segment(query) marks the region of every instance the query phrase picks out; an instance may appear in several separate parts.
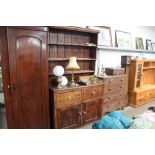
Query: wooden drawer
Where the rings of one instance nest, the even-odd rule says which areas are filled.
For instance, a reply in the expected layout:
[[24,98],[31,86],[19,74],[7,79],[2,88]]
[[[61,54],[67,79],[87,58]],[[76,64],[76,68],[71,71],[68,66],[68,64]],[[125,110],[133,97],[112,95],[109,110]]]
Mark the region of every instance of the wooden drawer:
[[120,107],[124,107],[128,105],[128,96],[126,95],[124,96],[118,100],[116,100],[109,102],[103,104],[102,110],[102,114],[105,114],[107,112],[111,112],[116,110],[120,108]]
[[125,84],[126,82],[126,75],[120,75],[118,76],[110,76],[103,79],[104,84],[107,85],[113,85],[122,84],[120,83]]
[[90,87],[83,90],[83,100],[86,100],[98,97],[101,97],[103,94],[103,90],[102,92],[103,87],[101,86],[97,86],[93,87]]
[[108,94],[122,92],[126,92],[126,88],[125,85],[121,84],[123,85],[104,85],[103,89],[104,93],[104,94]]
[[66,92],[57,94],[57,106],[58,108],[61,107],[73,105],[78,104],[80,103],[82,99],[81,95],[81,91],[69,91],[71,92]]
[[103,79],[103,81],[105,85],[109,84],[113,84],[116,83],[116,78],[118,77],[114,78],[116,77],[107,77]]
[[104,98],[104,102],[109,102],[113,100],[117,100],[121,98],[125,95],[126,95],[124,91],[123,91],[119,93],[109,94],[105,95]]
[[126,84],[126,75],[122,75],[124,76],[118,76],[116,81],[117,81],[118,84]]

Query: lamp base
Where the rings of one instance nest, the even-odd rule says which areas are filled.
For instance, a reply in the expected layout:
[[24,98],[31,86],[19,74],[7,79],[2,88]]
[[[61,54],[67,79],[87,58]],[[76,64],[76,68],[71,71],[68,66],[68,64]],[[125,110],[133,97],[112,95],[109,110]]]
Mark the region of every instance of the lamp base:
[[61,77],[58,77],[57,81],[58,83],[57,89],[58,87],[58,89],[62,88],[61,84],[62,80]]
[[72,82],[68,85],[71,87],[75,87],[79,85],[74,82]]

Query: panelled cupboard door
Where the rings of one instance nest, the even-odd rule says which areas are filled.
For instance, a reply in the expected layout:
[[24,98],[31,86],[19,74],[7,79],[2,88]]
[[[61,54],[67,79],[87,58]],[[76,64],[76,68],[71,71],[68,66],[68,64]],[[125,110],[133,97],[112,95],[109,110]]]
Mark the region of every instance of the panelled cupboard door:
[[101,117],[102,109],[101,105],[102,103],[102,99],[97,99],[87,102],[83,103],[82,108],[82,123],[83,125],[99,119]]
[[63,128],[67,129],[68,128],[78,128],[80,126],[81,120],[81,105],[79,104],[80,105],[76,105],[68,107],[61,108],[57,109],[57,127],[55,127],[60,129]]
[[14,115],[15,128],[50,128],[49,121],[49,111],[48,88],[48,75],[47,46],[47,32],[17,29],[12,28],[8,28],[8,42],[9,60],[11,89],[13,109]]

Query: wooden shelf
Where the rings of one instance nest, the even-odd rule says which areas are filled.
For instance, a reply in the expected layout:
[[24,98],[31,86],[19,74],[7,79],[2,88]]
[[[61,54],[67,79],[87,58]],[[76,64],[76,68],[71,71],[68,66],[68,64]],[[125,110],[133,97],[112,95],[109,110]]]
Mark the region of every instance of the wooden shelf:
[[146,84],[140,87],[135,89],[136,92],[142,92],[147,91],[153,89],[155,89],[155,84]]
[[80,44],[69,44],[55,43],[51,43],[47,44],[50,45],[53,46],[51,45],[60,46],[73,46],[86,47],[96,47],[98,46],[94,44],[94,45]]
[[80,32],[91,33],[95,33],[95,34],[100,32],[97,30],[86,28],[71,26],[50,26],[48,27],[54,29],[67,30]]
[[115,47],[111,47],[101,46],[97,46],[98,49],[109,50],[113,52],[121,52],[119,51],[126,52],[131,52],[138,53],[142,53],[155,54],[155,51],[144,50],[132,49],[121,48]]
[[[90,73],[94,73],[96,71],[90,70],[81,70],[77,71],[74,71],[74,74],[81,74]],[[65,71],[65,75],[73,74],[72,73],[72,71]],[[53,73],[49,73],[49,75],[53,75]]]
[[[68,58],[48,58],[48,61],[68,61],[70,59]],[[77,61],[96,61],[96,59],[90,58],[77,58]]]
[[150,66],[152,67],[143,67],[143,70],[151,69],[155,69],[155,66]]

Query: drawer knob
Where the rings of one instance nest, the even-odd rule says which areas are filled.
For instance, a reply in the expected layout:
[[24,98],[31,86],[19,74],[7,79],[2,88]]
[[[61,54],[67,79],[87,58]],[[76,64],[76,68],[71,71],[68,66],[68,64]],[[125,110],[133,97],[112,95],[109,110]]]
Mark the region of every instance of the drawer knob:
[[120,97],[122,94],[123,93],[120,93]]
[[121,85],[120,88],[123,88]]
[[123,79],[120,80],[123,81]]
[[112,81],[109,81],[110,84]]
[[111,88],[109,88],[109,91],[111,91]]
[[108,99],[111,99],[111,96],[109,96]]
[[95,94],[97,92],[93,91],[92,94]]
[[71,99],[71,96],[69,96],[68,99]]
[[85,110],[84,112],[83,110],[83,114],[86,114]]

